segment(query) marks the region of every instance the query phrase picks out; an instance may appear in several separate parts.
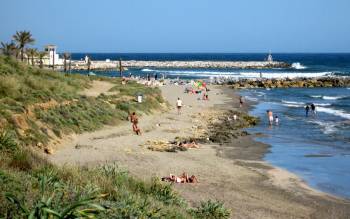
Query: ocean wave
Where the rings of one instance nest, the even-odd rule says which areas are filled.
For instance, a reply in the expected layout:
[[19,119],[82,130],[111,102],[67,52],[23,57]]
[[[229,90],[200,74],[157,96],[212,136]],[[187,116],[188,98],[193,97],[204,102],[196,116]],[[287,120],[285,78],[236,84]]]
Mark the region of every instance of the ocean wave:
[[282,100],[282,103],[291,104],[296,105],[300,105],[298,106],[302,105],[305,105],[305,103],[303,102],[289,101]]
[[152,72],[156,70],[148,69],[143,69],[140,71],[147,72]]
[[330,114],[341,117],[346,119],[350,119],[350,114],[342,110],[335,109],[331,108],[319,107],[318,106],[317,111],[322,112],[329,114]]
[[255,102],[259,101],[258,100],[258,99],[253,97],[247,96],[245,96],[245,99]]
[[281,104],[284,106],[295,108],[299,108],[302,106],[298,104]]
[[322,95],[312,95],[309,97],[316,98],[322,98]]
[[345,96],[323,96],[322,99],[329,100],[336,100],[345,98]]
[[315,103],[316,106],[330,106],[333,104],[327,103]]
[[337,132],[338,129],[336,128],[337,124],[333,122],[327,122],[316,120],[309,120],[310,123],[312,123],[316,124],[321,127],[321,131],[322,130],[324,134],[331,134]]
[[292,64],[292,68],[299,70],[306,69],[307,67],[302,65],[301,63],[297,62]]

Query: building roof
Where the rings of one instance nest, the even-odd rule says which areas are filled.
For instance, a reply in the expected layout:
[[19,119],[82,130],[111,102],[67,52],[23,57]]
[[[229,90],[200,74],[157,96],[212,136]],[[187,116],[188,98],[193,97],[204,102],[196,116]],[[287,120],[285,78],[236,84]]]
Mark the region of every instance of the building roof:
[[52,44],[49,44],[44,47],[46,48],[57,48],[57,46]]

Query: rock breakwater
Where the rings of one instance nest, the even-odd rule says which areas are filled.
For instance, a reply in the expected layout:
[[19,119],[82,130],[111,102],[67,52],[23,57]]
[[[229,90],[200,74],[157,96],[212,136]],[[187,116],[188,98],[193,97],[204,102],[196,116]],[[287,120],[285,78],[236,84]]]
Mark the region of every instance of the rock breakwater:
[[[122,66],[129,68],[191,68],[217,68],[222,69],[227,68],[250,69],[260,69],[283,68],[291,68],[292,66],[291,64],[283,62],[278,62],[274,61],[270,62],[266,61],[143,61],[130,60],[126,61],[122,61]],[[96,69],[94,70],[105,69],[119,69],[119,61],[92,61],[91,64],[90,69]],[[87,64],[83,61],[72,61],[72,69],[87,69]]]
[[320,77],[318,78],[299,78],[287,79],[289,78],[281,79],[245,79],[226,81],[225,83],[229,85],[236,89],[243,88],[300,88],[304,87],[308,88],[319,87],[350,87],[350,77]]

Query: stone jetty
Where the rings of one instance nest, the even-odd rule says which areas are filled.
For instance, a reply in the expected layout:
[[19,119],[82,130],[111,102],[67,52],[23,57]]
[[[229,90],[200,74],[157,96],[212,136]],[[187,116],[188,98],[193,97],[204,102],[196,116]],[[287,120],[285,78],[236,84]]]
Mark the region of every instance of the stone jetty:
[[[291,64],[283,62],[271,61],[144,61],[129,60],[125,61],[122,61],[122,66],[129,68],[179,68],[223,68],[221,69],[227,68],[250,69],[260,69],[283,68],[290,68]],[[114,69],[119,68],[119,61],[111,61],[91,61],[91,69],[99,70],[110,69]],[[87,69],[87,64],[83,61],[72,61],[72,69],[76,69],[81,70]]]
[[291,79],[287,78],[283,79],[244,79],[225,81],[224,84],[232,85],[231,86],[236,89],[245,88],[300,88],[329,87],[350,87],[350,77],[341,77],[331,76],[333,77],[328,77],[306,78],[295,78]]

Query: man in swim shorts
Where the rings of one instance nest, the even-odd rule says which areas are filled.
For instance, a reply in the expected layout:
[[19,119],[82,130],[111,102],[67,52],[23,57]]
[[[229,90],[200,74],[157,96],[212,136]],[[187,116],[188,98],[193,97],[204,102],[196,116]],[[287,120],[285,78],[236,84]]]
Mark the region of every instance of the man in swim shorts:
[[271,126],[273,124],[273,120],[274,120],[273,116],[273,112],[271,110],[267,110],[267,112],[269,123]]
[[180,98],[178,98],[177,101],[176,105],[177,107],[178,115],[180,115],[182,106],[182,102]]

